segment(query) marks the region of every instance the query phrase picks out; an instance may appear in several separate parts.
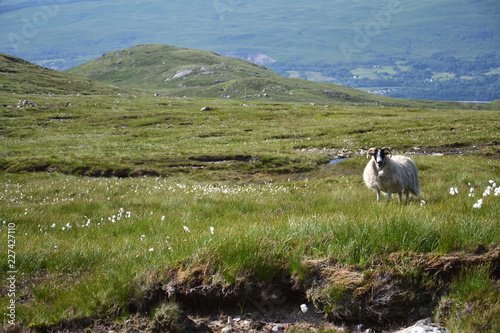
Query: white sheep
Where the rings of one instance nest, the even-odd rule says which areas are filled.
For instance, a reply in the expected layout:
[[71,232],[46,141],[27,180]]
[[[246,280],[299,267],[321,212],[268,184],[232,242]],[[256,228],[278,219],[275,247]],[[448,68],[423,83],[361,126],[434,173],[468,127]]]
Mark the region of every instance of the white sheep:
[[406,195],[406,204],[409,198],[409,192],[418,197],[420,189],[418,170],[416,165],[410,158],[399,155],[393,156],[389,148],[384,147],[383,149],[371,148],[367,151],[372,157],[366,166],[363,173],[363,179],[367,187],[374,190],[377,196],[377,201],[380,201],[380,192],[387,193],[387,200],[390,200],[392,193],[398,193],[400,202],[402,202],[402,197],[403,191]]

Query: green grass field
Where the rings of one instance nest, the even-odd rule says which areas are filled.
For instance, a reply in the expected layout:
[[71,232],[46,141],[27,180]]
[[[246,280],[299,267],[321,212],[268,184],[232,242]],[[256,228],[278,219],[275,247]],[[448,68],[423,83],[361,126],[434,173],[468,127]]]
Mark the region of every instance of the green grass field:
[[[176,268],[188,283],[196,283],[201,270],[204,283],[230,287],[255,281],[271,282],[283,270],[305,285],[304,296],[332,319],[347,320],[342,308],[352,309],[357,305],[353,300],[369,292],[368,283],[383,273],[437,294],[430,303],[417,306],[406,298],[398,300],[403,307],[429,308],[433,303],[432,315],[452,332],[478,331],[493,332],[499,328],[498,284],[493,271],[499,268],[494,260],[457,271],[427,271],[410,258],[477,253],[477,248],[498,249],[500,238],[499,199],[496,183],[500,182],[498,140],[498,111],[446,110],[336,106],[328,107],[294,103],[251,102],[222,99],[184,99],[161,97],[3,95],[1,104],[14,105],[23,98],[37,102],[36,107],[0,107],[0,229],[4,245],[15,224],[15,263],[10,262],[6,246],[0,256],[2,282],[15,267],[16,322],[23,327],[43,327],[86,318],[119,322],[138,315],[154,322],[163,308],[160,300],[148,302],[146,311],[137,310],[155,286],[172,284],[168,272]],[[420,171],[422,195],[405,206],[396,201],[377,203],[374,193],[363,186],[361,174],[367,160],[360,150],[373,146],[391,146],[395,152],[445,152],[445,156],[423,154],[412,155]],[[316,259],[362,273],[364,286],[332,281],[308,285],[316,276],[309,266]],[[7,287],[1,286],[0,303],[5,310],[11,300]],[[340,154],[350,155],[347,160],[330,166],[326,163]],[[458,194],[450,194],[450,188],[458,188]],[[9,316],[0,321],[7,327]],[[199,110],[210,105],[211,111]]]

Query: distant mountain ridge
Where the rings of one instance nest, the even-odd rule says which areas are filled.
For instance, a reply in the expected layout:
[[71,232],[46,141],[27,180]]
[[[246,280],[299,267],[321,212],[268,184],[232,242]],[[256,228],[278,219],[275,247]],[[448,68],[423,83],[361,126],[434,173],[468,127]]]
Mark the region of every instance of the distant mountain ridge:
[[307,65],[373,61],[381,57],[414,58],[428,57],[439,52],[462,59],[468,59],[493,51],[498,52],[500,43],[500,3],[496,0],[423,0],[319,0],[309,3],[297,0],[254,1],[222,0],[189,2],[181,1],[134,0],[125,2],[111,1],[65,0],[38,2],[4,0],[0,5],[0,51],[39,63],[64,69],[83,63],[109,51],[146,43],[159,43],[222,52],[243,52],[264,54],[280,63]]

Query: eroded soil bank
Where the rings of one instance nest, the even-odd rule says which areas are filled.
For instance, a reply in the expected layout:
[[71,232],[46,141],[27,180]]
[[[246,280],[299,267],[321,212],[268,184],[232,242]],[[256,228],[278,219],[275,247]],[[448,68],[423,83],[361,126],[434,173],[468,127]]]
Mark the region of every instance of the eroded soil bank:
[[[451,281],[470,268],[485,266],[490,267],[491,277],[499,287],[500,267],[500,245],[488,247],[479,246],[468,252],[459,252],[448,254],[427,254],[395,253],[366,267],[347,266],[328,258],[322,259],[303,258],[304,271],[299,274],[291,274],[285,270],[276,272],[269,281],[264,281],[249,273],[231,282],[211,270],[209,265],[201,263],[187,267],[167,267],[163,270],[152,272],[137,283],[141,291],[129,300],[127,318],[83,318],[42,327],[30,328],[30,332],[242,332],[271,332],[275,331],[304,332],[316,329],[323,331],[366,332],[393,332],[402,327],[409,326],[421,319],[433,317],[441,297],[448,292]],[[11,327],[11,331],[27,331],[24,327]]]

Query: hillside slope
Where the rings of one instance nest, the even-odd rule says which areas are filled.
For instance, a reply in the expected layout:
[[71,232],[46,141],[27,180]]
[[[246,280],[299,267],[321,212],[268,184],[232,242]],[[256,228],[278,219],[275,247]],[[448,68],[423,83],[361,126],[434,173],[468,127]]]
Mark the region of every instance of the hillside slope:
[[20,58],[0,53],[0,92],[23,94],[59,94],[106,95],[131,92],[129,89],[105,84],[86,78],[67,73],[57,71],[36,65]]
[[146,44],[107,53],[97,59],[66,71],[101,81],[150,90],[158,89],[162,90],[183,87],[204,87],[231,80],[249,77],[273,78],[278,75],[264,67],[245,61],[222,56],[209,51],[204,51],[157,44]]
[[107,53],[95,60],[68,70],[67,72],[83,76],[103,82],[133,88],[145,89],[153,92],[177,96],[200,97],[244,98],[254,99],[259,98],[283,101],[312,102],[325,103],[334,101],[368,103],[374,103],[379,100],[379,96],[372,95],[353,89],[333,84],[326,84],[286,78],[258,65],[242,60],[219,55],[213,52],[156,44],[147,44]]

